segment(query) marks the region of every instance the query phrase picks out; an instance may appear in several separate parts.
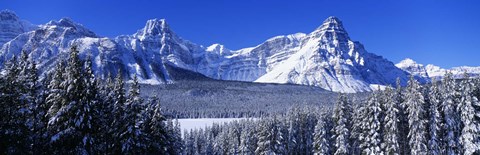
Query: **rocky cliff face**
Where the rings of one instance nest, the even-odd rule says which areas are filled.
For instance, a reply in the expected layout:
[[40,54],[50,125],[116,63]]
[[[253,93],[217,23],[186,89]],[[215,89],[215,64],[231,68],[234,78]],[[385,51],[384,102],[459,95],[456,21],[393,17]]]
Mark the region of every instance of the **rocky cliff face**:
[[[19,29],[11,24],[0,24],[0,38],[7,40],[0,50],[0,63],[19,53],[23,50],[27,51],[32,59],[39,63],[40,71],[49,72],[57,62],[67,57],[71,45],[77,45],[83,59],[89,54],[94,60],[93,68],[98,77],[105,77],[109,74],[115,75],[120,69],[127,80],[137,74],[141,82],[156,84],[176,82],[177,77],[167,69],[172,67],[192,71],[192,73],[201,74],[214,79],[257,82],[298,84],[315,86],[338,92],[353,92],[370,91],[372,85],[393,85],[398,76],[404,83],[409,73],[397,68],[394,64],[380,56],[367,52],[360,43],[351,40],[341,21],[335,17],[328,17],[321,26],[309,34],[299,33],[274,37],[257,46],[236,50],[231,50],[220,44],[216,44],[206,47],[192,43],[177,36],[164,19],[153,19],[146,22],[145,27],[139,30],[135,34],[119,36],[114,38],[101,37],[81,25],[67,18],[41,25]],[[7,19],[2,16],[0,23],[16,23],[10,21],[20,21],[12,12]]]

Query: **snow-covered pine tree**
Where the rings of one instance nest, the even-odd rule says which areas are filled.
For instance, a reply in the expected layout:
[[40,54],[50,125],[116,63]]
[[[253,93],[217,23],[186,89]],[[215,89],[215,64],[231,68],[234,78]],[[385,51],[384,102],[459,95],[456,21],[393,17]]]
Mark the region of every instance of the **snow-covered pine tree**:
[[408,134],[410,147],[411,149],[411,154],[416,154],[420,155],[424,154],[426,155],[428,150],[427,145],[426,123],[425,112],[424,105],[425,107],[424,98],[421,92],[421,88],[418,82],[411,76],[406,89],[405,100],[405,104],[407,107],[409,127],[410,131]]
[[230,138],[229,139],[229,154],[238,154],[240,153],[239,149],[240,143],[240,137],[241,135],[237,120],[235,121],[229,125],[228,134]]
[[126,105],[125,104],[126,100],[124,83],[121,70],[118,70],[117,74],[115,78],[113,90],[113,94],[109,94],[113,96],[112,100],[113,104],[113,121],[111,122],[111,126],[109,130],[110,136],[111,134],[113,138],[112,143],[114,144],[110,144],[109,148],[116,154],[120,154],[122,150],[122,146],[119,139],[121,133],[119,132],[122,127],[122,124],[124,120],[125,109]]
[[404,101],[405,99],[404,88],[402,88],[401,82],[400,78],[397,78],[396,80],[395,99],[394,97],[395,102],[399,103],[398,112],[399,121],[398,125],[399,133],[399,139],[398,141],[400,149],[400,154],[408,154],[410,153],[410,149],[408,141],[408,137],[409,129],[408,121],[407,106],[406,106]]
[[46,116],[49,119],[55,116],[58,111],[60,110],[61,106],[66,104],[65,91],[64,85],[60,84],[65,80],[65,69],[66,63],[63,61],[59,61],[56,65],[51,77],[52,77],[47,87],[48,91],[47,90],[47,95],[45,103],[48,108],[49,106]]
[[350,103],[344,94],[340,94],[339,98],[337,101],[333,115],[333,119],[335,123],[334,132],[335,130],[335,147],[336,149],[334,154],[337,155],[343,155],[350,154],[350,140],[349,142],[350,136],[351,126],[349,122],[350,122],[351,118],[352,108]]
[[[48,109],[44,119],[46,119],[47,123],[46,129],[47,135],[45,138],[47,143],[50,144],[51,140],[50,138],[57,132],[56,128],[54,128],[53,124],[48,124],[48,121],[55,116],[62,106],[62,105],[66,105],[67,100],[65,95],[66,93],[64,85],[60,84],[65,80],[65,69],[66,63],[63,61],[59,61],[56,65],[54,71],[50,74],[52,79],[48,82],[46,94],[45,104]],[[48,151],[53,153],[55,148],[51,147],[47,147]]]
[[385,107],[385,117],[384,121],[385,123],[383,139],[385,146],[385,153],[391,155],[399,155],[400,153],[400,146],[398,141],[399,139],[399,128],[398,124],[400,120],[399,121],[398,112],[399,104],[395,99],[395,95],[392,88],[389,86],[385,88],[384,93],[385,99],[384,103],[386,104]]
[[255,133],[255,129],[253,125],[254,124],[249,123],[248,124],[244,129],[242,132],[241,138],[241,142],[239,148],[241,154],[254,154],[255,152],[256,146]]
[[382,110],[379,99],[379,92],[373,92],[369,98],[367,102],[366,106],[364,110],[364,116],[360,116],[364,119],[361,126],[364,133],[360,136],[363,140],[361,146],[364,154],[383,154],[383,151],[381,147],[382,139],[381,121]]
[[183,139],[182,141],[181,132],[181,127],[179,122],[178,119],[175,119],[173,129],[173,134],[171,134],[174,139],[174,145],[172,146],[177,152],[177,154],[179,154],[178,152],[181,152],[184,148]]
[[362,125],[364,120],[367,120],[362,117],[366,116],[365,111],[365,107],[363,103],[361,101],[360,104],[355,104],[353,105],[354,109],[352,119],[352,129],[351,136],[350,138],[352,142],[352,147],[351,145],[352,150],[352,154],[361,154],[362,151],[360,146],[365,139],[363,138],[365,132],[363,127]]
[[157,154],[166,154],[166,153],[167,137],[166,138],[167,133],[164,121],[166,121],[165,117],[163,115],[162,116],[160,103],[158,98],[154,97],[151,102],[151,106],[153,107],[153,114],[151,117],[151,121],[149,121],[149,125],[148,123],[150,133],[147,134],[149,134],[151,139],[151,143],[149,149],[151,149],[150,153]]
[[[214,154],[214,148],[213,144],[214,140],[213,135],[211,134],[212,133],[206,130],[205,132],[206,136],[206,141],[207,139],[205,146],[205,154]],[[207,129],[209,129],[208,127]]]
[[443,85],[442,94],[443,102],[441,103],[441,107],[444,114],[444,122],[443,128],[444,134],[444,144],[445,154],[451,155],[458,154],[460,149],[458,142],[459,142],[459,136],[461,120],[460,121],[460,116],[457,111],[457,98],[456,84],[452,74],[453,73],[447,72],[444,77],[442,81],[442,87]]
[[123,154],[145,154],[147,151],[147,147],[146,143],[147,141],[145,133],[142,129],[144,124],[144,110],[143,101],[140,97],[140,88],[136,74],[133,78],[133,83],[131,84],[126,102],[125,114],[123,117],[122,126],[120,129],[120,135],[119,139],[121,144],[121,149]]
[[[7,97],[6,92],[7,88],[5,87],[7,84],[5,77],[3,74],[0,74],[0,115],[3,116],[9,116],[7,115],[9,112],[8,107],[5,102],[5,98]],[[0,117],[0,139],[3,139],[3,141],[0,141],[0,154],[6,154],[7,143],[6,142],[7,136],[6,134],[8,117]],[[2,72],[5,70],[1,69],[0,72]]]
[[21,98],[22,94],[19,90],[21,84],[18,79],[17,79],[19,75],[21,70],[18,62],[16,56],[13,56],[5,65],[2,77],[3,84],[0,86],[1,92],[0,97],[1,113],[2,115],[0,125],[0,136],[2,139],[0,143],[0,151],[5,152],[5,154],[19,154],[23,153],[18,151],[17,147],[21,147],[22,137],[21,129],[24,123],[21,118],[21,110],[23,107],[21,103]]
[[313,148],[312,144],[313,142],[313,136],[315,125],[317,121],[316,116],[304,108],[300,108],[296,106],[292,108],[287,112],[286,120],[283,124],[287,129],[288,136],[284,138],[286,141],[286,150],[288,154],[298,153],[301,154],[308,154],[312,152]]
[[195,147],[194,140],[195,142],[193,130],[192,128],[190,131],[185,130],[184,132],[185,149],[183,153],[183,154],[190,155],[194,155],[195,153]]
[[332,139],[333,135],[332,131],[333,127],[333,121],[330,116],[330,115],[326,114],[322,114],[318,120],[317,124],[315,128],[314,138],[313,145],[313,154],[316,155],[328,155],[333,154],[333,148]]
[[20,94],[19,105],[18,105],[20,109],[18,114],[17,119],[22,122],[18,128],[19,130],[19,143],[17,146],[17,150],[26,151],[23,153],[32,153],[32,148],[37,139],[33,139],[36,137],[34,131],[32,131],[34,127],[37,123],[35,117],[36,113],[37,101],[36,99],[39,92],[39,87],[36,66],[33,62],[29,60],[28,55],[26,51],[22,51],[19,61],[20,72],[17,78],[18,84],[17,90],[18,90]]
[[429,101],[428,120],[428,130],[429,134],[428,138],[428,146],[429,154],[434,155],[438,155],[443,154],[442,150],[443,146],[441,140],[442,140],[441,127],[442,121],[441,114],[439,110],[440,108],[440,104],[443,102],[442,95],[439,88],[438,83],[435,78],[434,78],[430,87],[428,97],[429,97]]
[[299,109],[298,107],[294,107],[290,109],[287,114],[288,132],[288,139],[287,148],[288,153],[292,153],[295,152],[299,153],[300,149],[300,139],[301,141],[300,135],[300,131],[301,123],[303,123],[299,121],[300,113]]
[[461,113],[462,128],[460,138],[460,143],[463,148],[461,150],[462,154],[466,154],[468,155],[476,153],[480,153],[480,128],[479,124],[478,119],[479,118],[475,119],[475,116],[480,116],[480,112],[474,108],[474,105],[480,105],[478,100],[473,93],[474,93],[474,88],[472,79],[470,79],[469,75],[465,72],[464,77],[461,83],[460,88],[461,86],[461,97],[460,101],[459,110]]
[[89,145],[93,146],[91,152],[98,153],[102,153],[107,151],[107,140],[109,121],[108,123],[107,117],[108,117],[109,105],[102,100],[99,88],[97,81],[93,72],[92,65],[91,55],[89,54],[86,59],[84,66],[85,69],[84,76],[85,89],[83,95],[82,102],[90,106],[90,110],[92,122],[91,129],[92,127],[92,138]]
[[[100,121],[101,126],[95,127],[101,132],[97,133],[97,143],[103,152],[113,152],[114,138],[114,133],[111,132],[114,130],[111,130],[113,126],[110,125],[115,121],[113,107],[114,109],[114,84],[113,80],[109,74],[104,80],[105,82],[100,81],[97,77],[98,93],[100,100],[98,107],[98,113],[103,114],[97,117]],[[103,134],[99,136],[98,134]]]
[[270,119],[265,119],[260,122],[259,130],[257,134],[258,137],[257,148],[255,151],[255,154],[284,154],[285,148],[282,144],[281,136],[280,131],[278,124],[279,124],[278,119],[277,117],[274,117]]
[[[167,136],[166,154],[171,155],[181,154],[184,152],[186,145],[185,147],[186,144],[182,138],[180,124],[176,119],[174,123],[172,120],[173,119],[167,119],[166,124],[166,133],[167,131],[166,138]],[[184,137],[186,138],[185,134]]]
[[51,117],[48,124],[54,130],[51,140],[52,147],[54,146],[56,153],[81,153],[81,154],[93,152],[93,138],[92,121],[93,111],[90,103],[88,103],[85,99],[86,86],[84,73],[83,64],[79,57],[79,52],[76,48],[76,46],[72,46],[66,69],[65,80],[61,84],[65,89],[65,95],[66,101],[55,115]]

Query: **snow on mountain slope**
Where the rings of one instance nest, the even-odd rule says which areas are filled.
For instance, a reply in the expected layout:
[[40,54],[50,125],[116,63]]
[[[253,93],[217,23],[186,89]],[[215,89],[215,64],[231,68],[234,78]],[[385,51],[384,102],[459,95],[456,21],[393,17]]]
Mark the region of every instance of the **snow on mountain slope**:
[[[1,61],[4,61],[14,55],[19,55],[22,50],[26,50],[33,59],[39,63],[39,67],[41,68],[52,63],[51,60],[53,60],[60,56],[61,51],[67,51],[74,42],[78,43],[83,43],[83,41],[89,41],[84,44],[93,42],[92,40],[87,38],[97,38],[96,34],[86,29],[82,26],[73,22],[69,19],[65,18],[58,21],[52,21],[44,25],[40,25],[37,29],[27,32],[21,34],[16,37],[8,42],[4,44],[0,51],[0,54],[2,57]],[[81,38],[85,38],[84,40],[76,40]]]
[[395,65],[399,68],[406,71],[411,74],[415,76],[425,77],[429,77],[429,75],[424,65],[420,64],[419,64],[413,60],[409,58],[408,58],[404,60]]
[[331,91],[348,92],[354,92],[371,91],[370,85],[394,85],[397,76],[404,82],[406,81],[408,74],[394,66],[394,64],[379,56],[367,52],[361,44],[357,42],[351,41],[340,20],[335,17],[328,17],[321,26],[314,31],[303,38],[298,51],[297,51],[274,69],[256,80],[256,82],[287,83],[291,83],[317,86]]
[[115,76],[120,69],[125,78],[129,79],[136,74],[141,82],[158,84],[161,83],[170,83],[174,81],[174,77],[170,76],[165,66],[167,62],[172,65],[191,70],[195,63],[195,50],[202,51],[202,47],[196,45],[183,40],[176,36],[168,27],[165,21],[156,19],[147,21],[146,26],[133,35],[121,36],[114,39],[101,37],[81,25],[74,22],[67,18],[56,21],[52,21],[44,25],[41,25],[35,30],[23,33],[5,44],[0,50],[1,62],[5,61],[14,55],[18,55],[23,50],[27,51],[32,59],[39,63],[39,69],[43,72],[47,72],[51,70],[58,60],[66,58],[71,46],[76,45],[83,59],[90,54],[95,63],[93,65],[94,71],[97,76],[105,77],[110,73]]
[[[395,67],[393,63],[379,56],[367,52],[361,44],[350,39],[340,20],[334,17],[330,17],[317,29],[309,34],[300,33],[273,37],[258,46],[235,50],[231,50],[220,44],[215,44],[208,47],[204,47],[183,39],[175,34],[164,19],[153,19],[146,22],[145,27],[130,35],[124,35],[113,38],[101,37],[81,25],[67,18],[37,26],[31,26],[32,30],[17,31],[12,24],[0,24],[0,38],[12,38],[0,48],[0,63],[19,53],[23,50],[29,53],[30,57],[39,63],[40,72],[49,72],[58,61],[67,57],[71,46],[77,45],[82,59],[89,55],[94,59],[93,70],[98,77],[105,77],[109,74],[116,75],[119,69],[127,80],[136,74],[141,82],[157,84],[174,82],[178,79],[184,79],[188,76],[201,77],[200,73],[212,79],[256,82],[287,83],[317,86],[328,90],[342,92],[353,92],[370,91],[372,86],[383,85],[394,85],[398,76],[404,84],[407,79],[408,73]],[[3,13],[0,23],[15,23],[19,19],[12,12]],[[187,75],[173,73],[172,67],[192,72]],[[9,13],[9,18],[2,18]]]
[[182,39],[173,32],[164,19],[152,19],[152,20],[148,20],[144,28],[138,31],[134,34],[130,36],[120,36],[114,39],[121,47],[125,48],[125,53],[129,53],[133,55],[127,58],[131,59],[132,58],[136,60],[128,63],[137,65],[137,67],[128,69],[129,74],[140,74],[143,79],[157,79],[161,83],[169,83],[174,82],[174,78],[169,75],[165,65],[168,64],[178,67],[190,70],[195,70],[197,64],[204,51],[203,47],[197,45]]
[[[205,58],[200,63],[198,66],[197,71],[212,78],[224,80],[247,81],[254,81],[271,70],[277,65],[298,50],[300,40],[306,35],[298,32],[297,34],[280,36],[274,37],[259,45],[254,47],[246,48],[235,51],[232,51],[218,44],[210,46],[207,50]],[[216,53],[218,54],[211,54]]]
[[14,12],[7,10],[2,10],[4,11],[0,11],[0,47],[7,42],[13,39],[22,33],[35,29],[35,26],[26,21],[22,20],[20,20]]
[[430,79],[434,78],[438,80],[438,79],[442,79],[446,72],[451,72],[455,78],[462,78],[465,72],[471,76],[480,76],[480,67],[472,67],[468,66],[454,67],[450,69],[445,69],[435,65],[429,64],[425,66],[423,64],[419,64],[412,60],[412,59],[406,58],[408,59],[403,60],[397,64],[396,65],[397,67],[406,71],[414,75],[420,76],[426,79]]

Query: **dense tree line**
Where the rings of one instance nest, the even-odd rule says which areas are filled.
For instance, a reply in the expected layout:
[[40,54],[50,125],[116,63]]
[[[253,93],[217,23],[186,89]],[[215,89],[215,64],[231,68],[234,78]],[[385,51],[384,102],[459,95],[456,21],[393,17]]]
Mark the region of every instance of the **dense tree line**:
[[24,51],[18,58],[15,56],[5,63],[0,75],[0,154],[188,154],[337,154],[450,154],[480,154],[480,148],[480,80],[471,78],[466,75],[464,79],[456,81],[449,72],[441,81],[422,86],[412,77],[405,88],[398,84],[396,88],[388,87],[380,91],[373,92],[364,100],[353,99],[351,95],[340,94],[334,107],[321,107],[309,105],[295,106],[285,113],[223,124],[214,124],[213,126],[184,132],[182,137],[179,123],[165,118],[158,98],[144,98],[140,96],[140,86],[135,75],[127,90],[120,72],[103,80],[97,79],[93,74],[91,57],[81,60],[75,47],[73,47],[67,60],[59,62],[53,71],[39,79],[36,65]]
[[236,121],[222,125],[216,124],[208,128],[185,131],[185,154],[324,154],[344,155],[349,154],[414,154],[435,155],[446,154],[450,155],[459,154],[480,154],[480,104],[478,100],[480,92],[480,80],[469,78],[467,74],[463,80],[455,81],[449,72],[440,82],[434,82],[428,85],[422,86],[412,77],[404,89],[399,85],[396,90],[389,86],[380,91],[373,92],[365,101],[354,103],[345,95],[340,95],[334,109],[322,108],[313,108],[309,106],[302,108],[293,108],[284,115],[277,115],[251,120]]
[[54,70],[45,76],[44,80],[39,80],[36,64],[28,58],[28,54],[24,51],[19,58],[15,56],[7,61],[0,75],[0,154],[179,154],[183,149],[183,142],[180,135],[180,128],[179,124],[166,119],[161,112],[160,101],[156,98],[143,100],[140,96],[140,90],[138,82],[135,76],[127,94],[121,72],[117,74],[115,79],[109,78],[102,82],[94,76],[92,69],[92,61],[88,56],[85,60],[81,60],[77,49],[73,46],[67,60],[59,62]]

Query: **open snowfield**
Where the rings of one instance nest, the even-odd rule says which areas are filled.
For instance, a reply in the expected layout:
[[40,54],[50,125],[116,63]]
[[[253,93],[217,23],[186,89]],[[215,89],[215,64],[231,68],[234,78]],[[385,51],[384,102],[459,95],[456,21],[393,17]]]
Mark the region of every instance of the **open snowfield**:
[[211,124],[217,123],[221,124],[226,123],[237,120],[251,119],[255,119],[253,118],[200,118],[196,119],[178,119],[179,124],[180,122],[182,133],[182,135],[185,130],[189,131],[193,129],[197,129],[204,128],[211,126],[213,125]]

